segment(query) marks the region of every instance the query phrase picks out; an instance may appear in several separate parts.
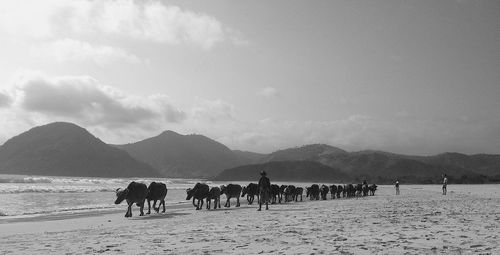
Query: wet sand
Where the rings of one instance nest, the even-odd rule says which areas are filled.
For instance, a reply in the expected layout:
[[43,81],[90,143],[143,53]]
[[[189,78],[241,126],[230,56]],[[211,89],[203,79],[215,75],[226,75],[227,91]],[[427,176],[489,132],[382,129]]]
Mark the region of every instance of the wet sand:
[[191,204],[168,208],[166,213],[139,217],[137,207],[133,208],[133,217],[129,219],[124,218],[125,204],[122,212],[100,215],[81,215],[57,219],[39,219],[27,221],[0,222],[0,254],[94,254],[98,253],[153,254],[253,254],[264,253],[287,254],[482,254],[500,254],[500,185],[450,185],[447,197],[442,195],[438,185],[401,185],[401,195],[396,196],[392,187],[382,185],[375,196],[350,199],[339,199],[323,201],[305,201],[285,204],[271,205],[269,211],[256,211],[257,205],[248,205],[242,199],[242,206],[212,210],[195,211]]

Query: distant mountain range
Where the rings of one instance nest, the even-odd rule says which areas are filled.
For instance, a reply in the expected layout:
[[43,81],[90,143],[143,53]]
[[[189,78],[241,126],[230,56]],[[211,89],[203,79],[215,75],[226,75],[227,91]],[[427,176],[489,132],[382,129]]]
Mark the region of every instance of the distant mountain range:
[[154,168],[147,164],[133,158],[127,153],[106,144],[91,134],[86,130],[74,124],[61,122],[57,122],[33,128],[5,142],[0,148],[0,174],[7,174],[43,175],[64,176],[122,177],[154,177],[161,175]]
[[194,178],[210,178],[218,180],[255,179],[260,171],[264,169],[277,180],[299,181],[304,180],[333,180],[356,181],[367,179],[379,183],[391,183],[397,178],[406,183],[435,183],[440,181],[443,173],[447,174],[454,183],[477,183],[500,182],[500,155],[481,154],[471,155],[456,153],[446,153],[433,156],[415,156],[368,150],[356,152],[350,152],[324,144],[315,144],[281,150],[268,154],[231,150],[223,144],[201,135],[183,135],[170,131],[165,131],[157,136],[133,143],[122,145],[107,145],[86,130],[74,124],[61,122],[57,122],[32,129],[8,140],[0,148],[0,173],[41,175],[88,176],[115,177],[156,176]]
[[212,179],[218,181],[234,181],[257,180],[260,178],[260,173],[262,170],[266,171],[268,177],[274,181],[323,181],[338,182],[351,179],[349,175],[337,169],[312,161],[273,161],[265,163],[241,166],[225,170]]
[[224,169],[246,164],[253,162],[260,157],[259,154],[240,151],[231,151],[227,146],[201,135],[183,135],[170,131],[166,131],[157,136],[134,143],[123,145],[116,145],[114,146],[127,152],[133,157],[137,159],[150,164],[161,172],[164,176],[189,178],[192,177],[210,177],[219,173]]

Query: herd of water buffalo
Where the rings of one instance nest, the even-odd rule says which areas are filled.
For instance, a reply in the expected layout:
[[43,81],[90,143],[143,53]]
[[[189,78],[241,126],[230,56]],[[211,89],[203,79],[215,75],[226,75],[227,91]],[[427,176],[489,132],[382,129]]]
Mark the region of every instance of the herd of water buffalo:
[[[249,205],[251,205],[257,196],[258,202],[282,203],[296,201],[303,200],[304,188],[291,185],[282,185],[272,184],[270,192],[270,201],[260,201],[258,184],[252,183],[246,186],[242,186],[238,184],[232,184],[210,187],[206,184],[202,183],[197,183],[194,187],[186,190],[187,195],[186,200],[192,200],[193,205],[197,210],[201,210],[205,200],[207,209],[211,208],[212,200],[214,209],[221,208],[220,201],[221,195],[226,195],[225,207],[230,207],[230,198],[236,198],[236,207],[240,206],[240,197],[246,197]],[[126,199],[128,207],[125,217],[132,217],[131,207],[134,203],[140,207],[140,216],[144,215],[143,209],[146,201],[148,205],[148,210],[147,214],[151,214],[151,206],[150,202],[153,201],[153,209],[158,213],[162,205],[165,213],[165,199],[168,190],[164,183],[157,182],[153,182],[148,186],[142,183],[135,182],[131,182],[125,190],[117,189],[116,194],[117,198],[114,204],[119,204]],[[374,195],[378,185],[365,183],[363,184],[329,185],[331,186],[314,184],[306,188],[306,196],[313,200],[328,200],[328,193],[332,199]],[[155,206],[159,202],[158,207]]]

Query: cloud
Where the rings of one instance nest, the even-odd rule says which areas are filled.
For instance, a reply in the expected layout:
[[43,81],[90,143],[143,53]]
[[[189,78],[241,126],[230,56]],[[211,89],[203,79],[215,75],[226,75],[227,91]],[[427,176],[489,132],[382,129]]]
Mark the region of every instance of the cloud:
[[5,94],[0,92],[0,108],[9,106],[10,105],[12,100],[11,99],[9,95]]
[[67,38],[49,42],[33,46],[31,50],[32,50],[33,55],[37,56],[43,59],[50,59],[51,61],[66,62],[73,62],[90,61],[102,66],[113,61],[124,61],[133,64],[142,63],[140,58],[120,48],[103,45],[93,45],[87,42]]
[[94,78],[86,76],[70,76],[50,78],[39,75],[29,75],[20,79],[15,85],[16,105],[21,109],[27,112],[43,116],[49,119],[64,118],[88,125],[101,125],[109,127],[115,127],[140,124],[156,124],[181,122],[184,118],[184,113],[170,104],[166,95],[155,95],[147,97],[137,97],[126,94],[112,87],[103,85]]
[[267,87],[263,88],[258,91],[258,95],[268,98],[275,98],[279,96],[279,92],[276,88],[272,87]]
[[228,103],[221,100],[215,100],[211,101],[198,99],[195,106],[191,110],[191,117],[195,120],[200,121],[206,123],[206,122],[213,123],[224,121],[230,121],[234,120],[234,106]]
[[241,34],[225,25],[214,17],[206,14],[183,9],[177,6],[166,5],[159,1],[136,1],[128,0],[106,1],[87,1],[83,0],[69,1],[57,0],[53,1],[24,1],[20,3],[6,2],[0,3],[0,30],[12,35],[24,36],[45,39],[53,39],[57,36],[63,35],[67,37],[75,38],[83,36],[117,36],[142,41],[172,44],[191,44],[206,50],[210,49],[216,45],[225,42],[241,45],[245,40],[241,38]]

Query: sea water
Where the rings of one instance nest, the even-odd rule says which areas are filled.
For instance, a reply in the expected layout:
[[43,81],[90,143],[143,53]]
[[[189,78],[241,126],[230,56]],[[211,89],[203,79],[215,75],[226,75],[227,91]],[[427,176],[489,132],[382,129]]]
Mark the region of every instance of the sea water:
[[88,211],[113,211],[124,207],[124,204],[118,205],[113,204],[116,198],[115,192],[117,188],[126,188],[131,181],[141,182],[147,185],[153,181],[166,183],[168,190],[166,201],[166,205],[188,203],[186,199],[186,189],[194,186],[195,183],[200,182],[211,184],[210,181],[195,179],[152,178],[148,179],[140,178],[109,178],[75,177],[37,176],[14,175],[0,175],[0,215],[0,219],[4,217],[26,217],[59,214],[84,213]]
[[[147,185],[153,181],[166,183],[168,190],[166,205],[187,204],[191,202],[186,200],[186,189],[191,188],[198,182],[206,183],[210,186],[218,186],[231,183],[246,185],[251,182],[256,183],[258,179],[250,181],[235,181],[213,182],[201,179],[151,178],[147,179],[141,178],[105,178],[83,177],[59,177],[15,175],[0,175],[0,219],[32,217],[48,215],[109,212],[120,210],[125,210],[125,204],[115,205],[114,202],[116,198],[115,192],[117,188],[125,189],[131,181],[141,182]],[[500,193],[500,185],[450,185],[448,189],[450,195],[456,192],[470,194],[479,194],[484,197],[492,196],[497,198]],[[401,194],[409,195],[424,190],[441,193],[441,185],[401,185]],[[389,197],[394,195],[394,187],[390,185],[380,185],[377,192],[378,195]],[[304,188],[313,184],[308,182],[273,182],[273,184],[290,184]],[[246,204],[246,199],[240,199],[242,205]],[[225,197],[221,197],[221,203],[224,203]],[[303,199],[306,199],[305,189]]]
[[[117,188],[126,188],[131,181],[141,182],[147,185],[153,181],[166,183],[167,187],[166,205],[187,204],[191,202],[186,200],[186,189],[191,188],[198,182],[206,183],[211,186],[218,186],[230,183],[247,185],[251,182],[256,183],[258,179],[250,181],[214,182],[201,179],[157,178],[113,178],[79,177],[41,176],[13,175],[0,175],[0,219],[42,216],[49,215],[86,213],[91,212],[110,212],[118,210],[124,210],[125,202],[119,205],[114,204],[116,197],[115,192]],[[306,187],[312,183],[286,182],[288,183],[276,182],[276,184],[292,184],[296,186]],[[246,199],[240,199],[242,204],[246,204]]]

